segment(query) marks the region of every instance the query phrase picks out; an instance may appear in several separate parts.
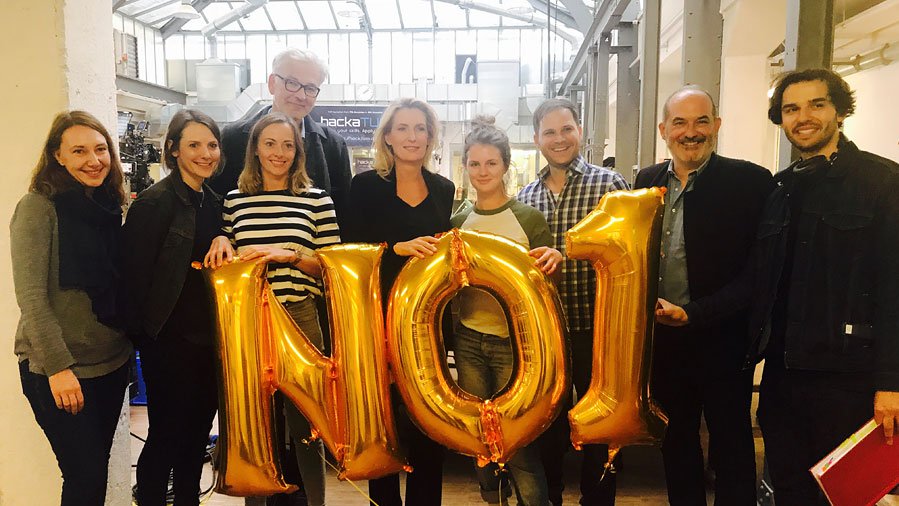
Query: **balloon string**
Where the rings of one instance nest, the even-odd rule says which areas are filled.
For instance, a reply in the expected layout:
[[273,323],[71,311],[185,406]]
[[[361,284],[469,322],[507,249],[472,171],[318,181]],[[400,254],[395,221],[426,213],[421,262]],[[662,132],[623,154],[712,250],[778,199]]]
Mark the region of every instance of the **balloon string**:
[[[360,495],[361,495],[373,505],[376,506],[380,506],[373,499],[354,483],[354,481],[349,479],[345,479],[350,485],[358,491]],[[325,455],[323,445],[319,450],[320,455],[325,464],[332,468],[339,475],[340,471],[338,468],[329,462]],[[308,439],[304,439],[303,443],[308,445],[311,441]]]
[[620,450],[620,447],[610,445],[608,451],[608,457],[607,461],[604,465],[603,473],[599,481],[602,481],[609,473],[613,474],[617,473],[617,469],[615,467],[613,462],[615,458]]

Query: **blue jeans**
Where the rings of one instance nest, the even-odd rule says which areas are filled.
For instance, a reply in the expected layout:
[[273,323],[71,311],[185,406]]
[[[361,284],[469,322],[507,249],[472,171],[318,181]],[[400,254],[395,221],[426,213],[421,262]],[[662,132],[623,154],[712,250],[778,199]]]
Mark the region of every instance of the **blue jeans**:
[[[510,339],[478,332],[459,324],[455,332],[455,359],[459,386],[464,390],[483,399],[489,399],[506,386],[513,372],[514,360]],[[544,506],[548,501],[547,483],[539,451],[533,443],[516,452],[504,467],[509,470],[514,483],[519,505]],[[495,463],[485,467],[476,469],[482,496],[486,501],[493,503],[501,502],[499,487],[500,483]]]

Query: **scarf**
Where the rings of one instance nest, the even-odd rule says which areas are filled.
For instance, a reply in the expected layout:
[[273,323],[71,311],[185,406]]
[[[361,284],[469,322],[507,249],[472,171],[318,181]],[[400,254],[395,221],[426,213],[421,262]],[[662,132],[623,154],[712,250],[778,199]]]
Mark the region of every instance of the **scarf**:
[[99,322],[111,326],[118,326],[116,320],[116,289],[119,275],[116,267],[119,231],[121,226],[122,210],[105,188],[96,188],[91,198],[86,194],[82,185],[75,186],[54,196],[54,202],[57,215],[59,244],[59,286],[64,289],[79,289],[85,291],[91,299],[93,310]]

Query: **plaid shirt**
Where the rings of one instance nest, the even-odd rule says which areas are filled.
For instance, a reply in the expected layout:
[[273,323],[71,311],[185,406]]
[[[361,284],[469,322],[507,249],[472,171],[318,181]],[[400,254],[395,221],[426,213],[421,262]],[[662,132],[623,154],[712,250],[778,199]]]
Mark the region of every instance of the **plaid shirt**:
[[567,258],[564,233],[593,211],[606,191],[629,190],[629,185],[618,172],[588,164],[582,156],[578,156],[568,167],[566,182],[557,200],[544,183],[550,172],[548,165],[541,170],[537,179],[522,189],[517,196],[518,200],[536,208],[545,215],[554,238],[554,245],[565,257],[562,266],[562,279],[560,287],[560,294],[570,331],[586,331],[592,329],[596,284],[596,276],[592,265],[587,261],[577,261]]

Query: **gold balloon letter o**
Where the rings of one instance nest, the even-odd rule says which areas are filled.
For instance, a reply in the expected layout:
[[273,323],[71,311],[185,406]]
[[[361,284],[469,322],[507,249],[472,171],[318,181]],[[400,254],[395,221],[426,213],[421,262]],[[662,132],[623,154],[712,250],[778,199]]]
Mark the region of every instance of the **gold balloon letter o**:
[[[432,439],[452,450],[477,457],[481,464],[491,461],[503,463],[516,451],[530,442],[548,426],[558,413],[564,396],[570,390],[570,371],[561,306],[556,289],[547,277],[534,266],[534,261],[520,244],[497,236],[455,229],[438,240],[436,253],[428,258],[410,260],[400,273],[391,291],[387,316],[388,352],[397,387],[413,420]],[[480,399],[459,388],[451,378],[443,352],[440,324],[443,309],[454,294],[465,286],[475,286],[491,292],[507,310],[514,347],[516,366],[509,385],[492,399]]]

